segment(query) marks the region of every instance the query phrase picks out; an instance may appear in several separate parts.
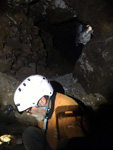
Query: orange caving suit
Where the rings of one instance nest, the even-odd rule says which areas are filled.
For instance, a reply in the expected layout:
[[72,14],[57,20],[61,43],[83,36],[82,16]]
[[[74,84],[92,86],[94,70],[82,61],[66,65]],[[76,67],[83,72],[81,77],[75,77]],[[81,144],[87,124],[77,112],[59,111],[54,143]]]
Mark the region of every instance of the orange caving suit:
[[[69,138],[76,137],[83,137],[85,136],[80,124],[81,118],[82,118],[79,114],[79,107],[77,103],[71,98],[65,95],[58,93],[57,93],[55,98],[54,109],[51,117],[48,121],[47,129],[46,133],[46,137],[49,144],[52,150],[54,150],[56,149],[56,145],[58,141],[59,140],[65,137]],[[43,121],[39,122],[38,123],[38,128],[39,126],[42,130],[43,128]],[[72,111],[75,110],[74,112]]]

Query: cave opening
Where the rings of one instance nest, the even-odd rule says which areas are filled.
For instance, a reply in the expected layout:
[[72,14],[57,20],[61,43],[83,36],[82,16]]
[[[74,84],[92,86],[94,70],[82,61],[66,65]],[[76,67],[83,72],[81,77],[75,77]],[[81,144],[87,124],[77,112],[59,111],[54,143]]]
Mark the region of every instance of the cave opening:
[[[44,20],[37,23],[35,24],[40,27],[42,33],[43,32],[51,34],[53,42],[53,46],[51,51],[49,52],[48,50],[48,58],[47,65],[51,67],[51,66],[55,66],[52,64],[55,64],[60,67],[61,64],[67,65],[67,70],[70,72],[72,72],[72,70],[82,51],[84,45],[79,43],[77,46],[75,43],[76,39],[76,35],[78,24],[80,24],[80,21],[77,20],[77,18],[75,18],[68,21],[56,24],[52,24]],[[42,36],[41,33],[40,35]]]

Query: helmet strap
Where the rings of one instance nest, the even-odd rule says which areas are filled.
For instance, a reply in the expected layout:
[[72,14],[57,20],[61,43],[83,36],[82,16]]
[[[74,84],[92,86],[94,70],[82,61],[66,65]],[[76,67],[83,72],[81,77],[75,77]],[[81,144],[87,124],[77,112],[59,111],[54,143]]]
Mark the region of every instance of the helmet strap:
[[48,107],[44,106],[35,105],[37,106],[34,106],[37,108],[41,107],[47,111]]

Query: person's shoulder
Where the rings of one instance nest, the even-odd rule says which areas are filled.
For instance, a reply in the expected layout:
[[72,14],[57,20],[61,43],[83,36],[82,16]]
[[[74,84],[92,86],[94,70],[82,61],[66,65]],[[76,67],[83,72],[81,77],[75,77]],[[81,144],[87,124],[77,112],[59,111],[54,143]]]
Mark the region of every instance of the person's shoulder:
[[56,96],[56,100],[54,100],[60,103],[60,104],[69,105],[78,105],[76,101],[71,97],[65,94],[59,93],[57,93]]

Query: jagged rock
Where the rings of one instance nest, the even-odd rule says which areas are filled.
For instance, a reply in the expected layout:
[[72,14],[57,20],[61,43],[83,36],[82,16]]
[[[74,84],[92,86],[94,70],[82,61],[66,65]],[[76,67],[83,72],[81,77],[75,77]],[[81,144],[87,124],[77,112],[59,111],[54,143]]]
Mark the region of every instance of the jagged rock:
[[16,78],[22,81],[23,80],[27,77],[31,75],[35,74],[36,70],[36,66],[32,67],[34,66],[30,67],[21,67],[18,71],[15,76]]
[[[31,6],[29,10],[29,17],[30,17],[34,16],[33,19],[35,23],[37,23],[42,20],[44,19],[48,21],[49,23],[56,24],[65,22],[70,20],[74,18],[75,16],[76,18],[76,12],[72,9],[74,8],[70,8],[65,2],[61,0],[49,1],[43,1],[43,0]],[[37,11],[38,9],[38,13]]]
[[[19,74],[18,71],[18,69],[20,73],[21,68],[26,67],[31,67],[31,64],[34,64],[35,66],[40,65],[45,66],[46,64],[46,57],[47,53],[44,47],[44,45],[41,38],[39,34],[39,28],[35,26],[32,20],[28,19],[24,13],[20,13],[20,12],[12,14],[13,13],[8,12],[6,13],[0,17],[1,18],[0,29],[1,27],[0,34],[0,42],[1,40],[0,49],[0,71],[12,75],[13,76],[17,74]],[[34,68],[35,72],[36,74],[36,69],[35,70]],[[27,76],[27,72],[26,70],[26,74]],[[28,74],[29,76],[29,71]],[[30,73],[33,73],[34,71],[33,72]]]
[[78,61],[75,65],[74,71],[73,72],[75,77],[77,77],[79,81],[84,88],[88,93],[99,93],[105,97],[109,100],[112,100],[113,96],[112,97],[113,85],[112,87],[113,83],[113,57],[112,59],[113,53],[112,49],[113,45],[113,36],[106,36],[96,39],[92,39],[83,49],[83,51]]

